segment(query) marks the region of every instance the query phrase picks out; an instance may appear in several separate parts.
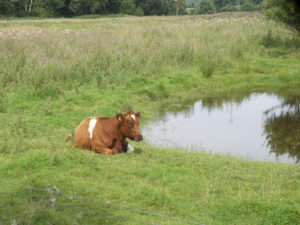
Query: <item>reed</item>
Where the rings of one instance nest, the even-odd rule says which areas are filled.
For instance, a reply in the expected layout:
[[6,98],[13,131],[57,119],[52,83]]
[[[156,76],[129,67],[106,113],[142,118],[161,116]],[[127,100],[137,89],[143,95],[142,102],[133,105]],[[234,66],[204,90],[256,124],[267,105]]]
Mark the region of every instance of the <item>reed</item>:
[[[86,84],[91,85],[96,82],[99,87],[114,85],[121,87],[121,83],[128,82],[128,75],[136,77],[141,75],[145,77],[154,76],[162,76],[167,70],[197,65],[204,76],[211,76],[221,70],[232,67],[238,68],[248,64],[248,58],[252,58],[265,53],[266,41],[268,30],[272,29],[274,33],[286,32],[285,28],[276,26],[273,22],[266,20],[261,14],[238,13],[216,16],[154,17],[150,19],[146,17],[142,18],[120,18],[89,20],[53,20],[31,21],[4,21],[0,22],[1,52],[0,56],[1,88],[8,87],[20,89],[30,94],[42,97],[63,95],[62,89],[67,90]],[[286,38],[291,38],[289,34],[285,34]]]

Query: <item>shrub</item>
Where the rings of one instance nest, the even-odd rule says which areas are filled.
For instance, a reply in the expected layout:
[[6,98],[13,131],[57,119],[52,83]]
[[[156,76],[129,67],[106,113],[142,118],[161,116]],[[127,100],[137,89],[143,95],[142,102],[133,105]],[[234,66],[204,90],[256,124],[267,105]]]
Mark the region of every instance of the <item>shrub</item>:
[[211,14],[216,12],[216,11],[215,7],[211,1],[207,0],[202,0],[197,6],[195,10],[195,14]]
[[203,76],[207,77],[211,77],[215,69],[215,65],[211,64],[213,63],[209,63],[207,64],[203,63],[201,66],[201,71],[203,75]]
[[35,8],[31,11],[30,15],[32,16],[39,17],[52,17],[53,15],[48,11],[44,8]]
[[179,15],[188,15],[188,13],[186,9],[180,8],[178,12]]
[[120,9],[121,13],[132,15],[134,14],[135,10],[135,5],[133,1],[134,0],[124,0],[121,2]]
[[269,30],[267,34],[262,37],[261,43],[264,47],[269,48],[278,48],[295,49],[299,49],[300,47],[300,38],[295,36],[291,38],[283,37],[282,37],[279,35],[273,35],[271,30]]
[[267,34],[262,37],[262,39],[261,43],[264,47],[268,48],[270,47],[274,47],[275,44],[274,39],[272,35],[272,31],[270,29]]
[[137,7],[134,13],[134,15],[139,16],[144,16],[144,11],[141,7]]
[[251,3],[247,1],[245,1],[243,5],[241,7],[241,11],[246,11],[250,12],[255,11],[257,10],[256,6],[255,6]]
[[238,11],[238,9],[234,6],[230,4],[228,4],[226,5],[220,9],[220,12],[231,12]]
[[300,30],[300,8],[297,4],[297,1],[293,0],[264,0],[263,3],[263,7],[265,11],[266,16],[277,21],[280,21],[289,25],[290,26],[294,27],[295,29]]
[[216,67],[216,63],[215,60],[212,55],[208,52],[208,53],[202,56],[201,58],[200,65],[200,69],[203,75],[203,76],[208,78],[211,77]]

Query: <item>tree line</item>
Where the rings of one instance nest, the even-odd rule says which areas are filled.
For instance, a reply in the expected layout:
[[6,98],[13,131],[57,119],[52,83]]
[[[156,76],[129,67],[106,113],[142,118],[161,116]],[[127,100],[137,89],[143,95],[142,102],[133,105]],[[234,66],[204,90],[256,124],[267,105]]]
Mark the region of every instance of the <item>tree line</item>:
[[94,14],[104,15],[105,14],[126,14],[142,16],[145,15],[183,15],[188,13],[187,8],[193,8],[192,13],[200,14],[203,13],[211,13],[225,11],[236,11],[242,9],[242,11],[252,11],[256,10],[258,5],[263,1],[261,0],[183,0],[0,0],[0,15],[5,16],[15,16],[24,17],[28,16],[47,17],[69,17]]
[[209,14],[219,12],[224,12],[243,11],[256,11],[261,9],[262,7],[262,1],[264,0],[202,0],[198,3],[194,2],[197,0],[193,0],[190,4],[187,4],[187,6],[193,8],[192,14]]
[[50,17],[69,17],[93,14],[105,15],[106,14],[119,14],[119,13],[135,15],[167,15],[184,14],[185,10],[185,0],[0,0],[0,15],[9,16],[16,16],[23,17],[27,16]]

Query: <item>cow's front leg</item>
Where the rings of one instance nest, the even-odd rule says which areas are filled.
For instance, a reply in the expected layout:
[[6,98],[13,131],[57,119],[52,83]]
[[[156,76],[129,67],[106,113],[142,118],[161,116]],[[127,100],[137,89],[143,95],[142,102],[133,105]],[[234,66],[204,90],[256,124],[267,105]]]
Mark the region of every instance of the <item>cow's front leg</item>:
[[124,140],[122,144],[122,152],[127,152],[128,147],[128,143],[127,140]]
[[120,153],[114,148],[109,148],[105,146],[103,146],[103,144],[99,142],[95,142],[92,148],[93,151],[94,149],[94,152],[102,154],[115,154]]
[[122,144],[122,152],[128,152],[126,153],[134,152],[134,148],[129,144],[127,140],[125,140]]
[[105,155],[110,154],[115,154],[119,153],[117,152],[112,149],[111,149],[104,147],[97,147],[99,148],[95,148],[94,151],[94,152],[102,154],[107,154]]

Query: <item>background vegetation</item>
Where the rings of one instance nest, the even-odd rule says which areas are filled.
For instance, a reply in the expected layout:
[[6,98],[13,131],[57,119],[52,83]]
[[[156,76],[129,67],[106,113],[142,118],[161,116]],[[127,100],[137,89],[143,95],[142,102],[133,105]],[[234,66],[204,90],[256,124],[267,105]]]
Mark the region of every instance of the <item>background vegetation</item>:
[[82,0],[0,0],[0,15],[9,16],[15,16],[24,17],[28,16],[47,17],[69,17],[96,14],[100,15],[107,14],[117,14],[121,13],[141,15],[141,10],[143,15],[172,15],[176,14],[178,9],[179,13],[185,13],[185,0],[179,0],[177,1],[173,0],[169,1],[163,0],[139,0],[135,1],[131,0],[88,0],[90,1]]
[[138,150],[133,154],[122,154],[110,156],[100,155],[74,148],[64,142],[67,135],[86,117],[94,115],[109,116],[131,109],[142,112],[142,125],[151,118],[155,118],[162,110],[174,110],[178,104],[213,95],[222,95],[226,91],[241,89],[271,91],[292,86],[299,87],[300,82],[299,47],[299,37],[282,25],[278,25],[258,13],[240,13],[174,17],[135,17],[88,19],[9,20],[0,22],[0,178],[0,224],[106,224],[138,224],[144,223],[182,224],[186,222],[134,210],[139,209],[206,224],[298,224],[300,216],[299,191],[299,166],[273,163],[250,162],[229,157],[168,149],[153,148],[145,143],[130,143]]
[[197,10],[191,10],[196,14],[204,14],[216,12],[233,11],[254,11],[260,9],[261,0],[193,0],[146,0],[88,0],[90,1],[82,0],[0,0],[0,16],[37,17],[70,17],[86,15],[92,15],[119,14],[121,13],[140,16],[145,15],[175,15],[179,14],[182,15],[187,14],[186,8],[197,8]]
[[263,3],[266,14],[268,17],[273,19],[277,21],[278,22],[283,22],[289,25],[299,31],[300,31],[300,5],[298,1],[292,0],[286,0],[288,1],[280,0],[265,0]]
[[69,17],[84,16],[81,18],[94,18],[101,15],[109,15],[113,14],[118,16],[125,14],[141,16],[146,15],[183,15],[188,13],[191,14],[208,14],[218,12],[249,11],[249,12],[264,9],[266,13],[270,18],[284,22],[299,28],[299,4],[293,0],[286,1],[282,0],[196,0],[135,0],[91,0],[87,1],[81,0],[0,0],[0,17]]
[[93,18],[98,17],[101,15],[110,15],[112,14],[120,16],[123,14],[135,15],[139,16],[148,15],[184,15],[188,13],[191,14],[209,14],[217,12],[247,11],[249,12],[263,9],[269,17],[278,21],[282,21],[299,29],[300,19],[300,8],[296,1],[292,0],[287,1],[281,0],[195,0],[173,0],[169,1],[165,0],[139,0],[135,1],[131,0],[91,0],[87,1],[79,0],[0,0],[0,17],[8,18],[9,17],[69,17],[84,16],[81,18]]

